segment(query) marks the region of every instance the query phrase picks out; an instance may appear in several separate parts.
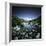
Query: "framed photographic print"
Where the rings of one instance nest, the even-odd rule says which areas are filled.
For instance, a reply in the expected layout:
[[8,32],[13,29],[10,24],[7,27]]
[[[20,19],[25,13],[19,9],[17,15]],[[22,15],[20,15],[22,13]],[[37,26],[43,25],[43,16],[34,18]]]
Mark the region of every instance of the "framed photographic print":
[[11,24],[12,30],[11,28],[12,32],[12,40],[17,40],[30,39],[41,39],[41,6],[37,6],[33,5],[35,6],[31,5],[33,6],[26,4],[10,4],[13,6],[11,7],[12,9],[11,8],[12,12],[10,16],[12,18],[11,23]]
[[[7,19],[7,23],[9,21],[9,24],[7,26],[10,26],[7,29],[9,29],[9,32],[8,35],[10,35],[7,37],[9,40],[8,41],[11,41],[11,40],[34,40],[35,39],[35,40],[42,39],[42,30],[41,30],[41,8],[42,8],[42,5],[20,4],[20,3],[10,3],[8,5],[9,6],[9,9],[7,9],[7,11],[8,12],[7,15],[10,15],[8,16],[9,17],[9,19]],[[8,11],[9,11],[9,12]]]

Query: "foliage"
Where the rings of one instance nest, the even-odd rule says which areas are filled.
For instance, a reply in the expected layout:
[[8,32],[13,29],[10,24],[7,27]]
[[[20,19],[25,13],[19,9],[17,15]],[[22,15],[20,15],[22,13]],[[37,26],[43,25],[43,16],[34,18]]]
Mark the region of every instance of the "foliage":
[[[33,20],[30,20],[30,21],[26,21],[17,17],[17,16],[12,16],[12,28],[13,28],[13,30],[12,30],[12,39],[14,40],[14,39],[16,39],[16,36],[18,39],[38,39],[38,38],[41,38],[41,16],[36,19]],[[28,22],[29,26],[32,21],[33,24],[32,26],[33,26],[33,28],[31,28],[30,30],[24,27],[24,25],[22,25],[23,22]],[[18,27],[20,27],[20,30],[17,31],[16,29],[14,29],[14,27],[16,27],[18,25]],[[38,33],[40,34],[39,37],[37,35],[38,35]],[[37,26],[36,24],[38,24]],[[40,27],[39,26],[40,25]],[[32,33],[32,34],[31,34]],[[37,37],[36,36],[37,36]],[[38,37],[38,38],[37,37]]]

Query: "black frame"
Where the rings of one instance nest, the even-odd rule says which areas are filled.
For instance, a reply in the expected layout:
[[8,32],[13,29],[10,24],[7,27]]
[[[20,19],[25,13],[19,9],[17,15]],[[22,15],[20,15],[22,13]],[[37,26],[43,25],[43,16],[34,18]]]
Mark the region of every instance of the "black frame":
[[[23,7],[21,6],[26,7],[42,7],[42,5],[36,5],[28,4],[24,4],[14,3],[10,3],[10,18],[9,16],[10,20],[9,25],[10,28],[9,31],[10,29],[9,34],[9,41],[13,40],[12,39],[12,27],[11,29],[12,21],[12,17],[11,19],[12,13],[12,6],[19,6]],[[41,17],[41,19],[42,19],[42,18]],[[42,31],[41,30],[41,32],[42,32]],[[41,34],[42,36],[42,33]],[[41,36],[41,38],[42,38],[42,37]]]

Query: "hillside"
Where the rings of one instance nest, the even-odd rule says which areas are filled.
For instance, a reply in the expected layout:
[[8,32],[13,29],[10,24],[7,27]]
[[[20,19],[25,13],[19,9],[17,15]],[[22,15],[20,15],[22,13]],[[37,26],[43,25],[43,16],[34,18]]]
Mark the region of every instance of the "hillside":
[[12,16],[12,25],[13,27],[17,25],[21,25],[21,23],[26,22],[31,23],[31,21],[34,25],[36,23],[41,24],[41,16],[36,19],[28,21],[26,21],[17,17]]
[[36,39],[41,38],[41,16],[36,19],[28,21],[26,21],[17,17],[18,16],[14,17],[16,16],[12,16],[12,40],[19,39]]

